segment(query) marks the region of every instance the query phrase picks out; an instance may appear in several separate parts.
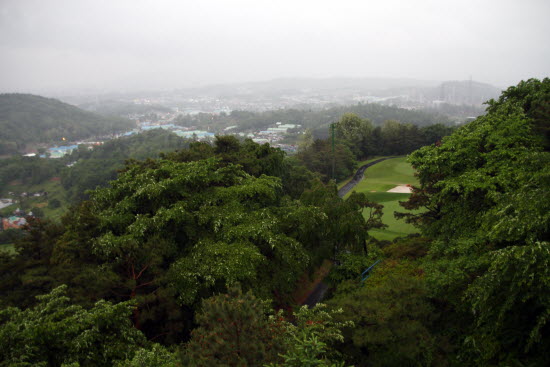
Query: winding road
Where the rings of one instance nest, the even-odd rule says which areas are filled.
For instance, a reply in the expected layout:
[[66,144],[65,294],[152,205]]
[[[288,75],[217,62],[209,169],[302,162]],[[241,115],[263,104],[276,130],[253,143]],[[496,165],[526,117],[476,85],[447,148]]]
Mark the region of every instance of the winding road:
[[[388,159],[395,158],[393,157],[386,157],[373,161],[362,166],[358,169],[352,179],[341,188],[338,191],[338,196],[342,198],[350,191],[363,179],[365,170],[369,167],[373,165]],[[321,281],[308,296],[302,305],[306,305],[310,308],[314,307],[317,303],[321,302],[325,294],[328,289],[328,285]]]
[[338,196],[342,198],[350,191],[363,179],[365,170],[369,167],[388,159],[395,158],[393,157],[386,157],[373,161],[362,166],[358,169],[352,179],[341,188],[338,191]]

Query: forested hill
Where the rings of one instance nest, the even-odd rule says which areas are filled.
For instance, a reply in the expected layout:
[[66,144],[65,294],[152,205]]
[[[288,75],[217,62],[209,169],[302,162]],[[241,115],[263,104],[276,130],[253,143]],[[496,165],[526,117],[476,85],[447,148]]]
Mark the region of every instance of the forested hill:
[[11,153],[24,149],[25,145],[31,143],[42,143],[61,142],[64,136],[68,141],[125,130],[134,125],[131,121],[117,118],[107,118],[90,112],[84,111],[74,106],[56,100],[28,94],[0,94],[0,154]]

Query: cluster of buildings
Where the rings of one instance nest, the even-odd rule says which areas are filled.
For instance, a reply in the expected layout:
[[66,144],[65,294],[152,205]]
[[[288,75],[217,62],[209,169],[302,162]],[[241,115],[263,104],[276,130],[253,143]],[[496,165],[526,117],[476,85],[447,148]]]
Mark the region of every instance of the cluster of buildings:
[[139,125],[139,129],[133,131],[134,134],[143,131],[147,131],[160,128],[171,131],[177,135],[184,138],[202,140],[208,140],[214,138],[215,134],[204,130],[198,130],[194,128],[188,128],[172,124],[164,124],[159,122],[155,123],[149,122],[144,122]]
[[289,132],[287,130],[299,128],[302,126],[301,125],[289,124],[282,124],[282,122],[276,122],[275,125],[277,126],[267,128],[267,130],[261,131],[258,134],[260,135],[276,137],[280,136]]
[[13,199],[0,199],[0,209],[2,209],[11,205],[15,202],[14,201]]
[[292,153],[296,152],[297,148],[295,145],[289,144],[285,144],[281,143],[284,139],[289,130],[297,129],[301,128],[301,125],[295,124],[284,124],[281,122],[276,122],[274,127],[270,127],[265,130],[253,134],[249,134],[253,141],[259,144],[269,143],[271,146],[279,148],[288,153]]
[[26,213],[18,208],[13,212],[13,215],[6,217],[1,218],[1,230],[15,229],[19,229],[26,225],[27,221],[26,217],[33,216],[33,213],[31,212]]
[[[0,230],[12,229],[18,229],[24,226],[27,222],[26,218],[30,216],[34,216],[33,211],[26,212],[18,208],[9,215],[2,217],[0,215],[1,222],[0,226]],[[47,196],[49,194],[43,190],[38,192],[23,192],[19,194],[12,192],[8,192],[8,195],[14,197],[18,196],[21,198],[27,198]],[[3,209],[17,203],[17,200],[13,198],[0,198],[0,209]]]
[[[216,133],[199,129],[195,127],[185,127],[173,124],[174,118],[179,114],[172,112],[160,112],[156,111],[154,121],[151,121],[151,114],[135,114],[127,116],[136,121],[137,127],[133,130],[106,137],[95,137],[96,141],[81,141],[70,144],[59,146],[49,147],[44,154],[38,155],[43,158],[60,158],[71,153],[81,145],[87,145],[90,150],[94,146],[103,144],[104,140],[123,137],[130,136],[155,129],[164,129],[170,131],[183,138],[204,141],[210,141],[215,137]],[[237,133],[234,130],[238,129],[238,126],[228,126],[218,133],[223,135],[228,134],[234,134],[243,137],[249,138],[260,144],[268,143],[273,146],[280,148],[287,152],[291,153],[296,151],[296,146],[282,143],[289,131],[301,128],[301,125],[278,122],[265,130],[245,133],[241,132]],[[24,155],[30,157],[37,156],[36,152]],[[143,121],[146,117],[150,117],[148,121]]]
[[103,145],[103,141],[80,141],[73,144],[68,145],[54,146],[46,149],[46,151],[44,154],[30,153],[22,155],[28,157],[34,157],[38,155],[41,158],[60,158],[70,153],[81,145],[88,146],[89,149],[93,149],[93,146]]
[[300,128],[302,125],[288,124],[283,124],[280,122],[276,122],[274,127],[270,127],[265,130],[259,132],[255,134],[258,138],[268,139],[270,143],[271,142],[275,142],[281,140],[284,136],[284,135],[288,133],[288,130],[293,129]]

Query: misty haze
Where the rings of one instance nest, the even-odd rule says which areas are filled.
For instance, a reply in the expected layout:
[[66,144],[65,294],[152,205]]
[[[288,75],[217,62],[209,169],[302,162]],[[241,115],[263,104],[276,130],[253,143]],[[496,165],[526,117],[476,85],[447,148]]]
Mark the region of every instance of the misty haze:
[[0,0],[0,366],[119,367],[233,366],[286,367],[417,366],[550,366],[550,67],[550,2],[545,0],[388,1],[262,0],[114,0]]

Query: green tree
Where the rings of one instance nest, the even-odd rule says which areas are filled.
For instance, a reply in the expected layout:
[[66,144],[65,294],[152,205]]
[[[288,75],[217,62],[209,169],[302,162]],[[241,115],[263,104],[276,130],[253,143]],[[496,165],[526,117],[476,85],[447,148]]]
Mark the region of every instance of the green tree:
[[266,363],[279,360],[279,354],[285,351],[282,336],[285,332],[285,324],[281,316],[273,317],[268,317],[268,310],[265,303],[258,299],[250,292],[243,294],[239,286],[230,287],[228,293],[212,297],[203,301],[201,310],[196,317],[199,327],[193,330],[191,340],[186,345],[182,356],[184,365],[197,366],[261,366]]
[[56,285],[55,276],[52,272],[51,263],[51,257],[54,250],[56,240],[64,231],[61,225],[35,218],[28,218],[28,226],[14,243],[16,251],[15,255],[6,255],[0,263],[0,273],[2,277],[0,284],[0,298],[3,305],[27,307],[34,302],[34,297],[49,291]]
[[89,310],[71,304],[65,294],[65,287],[58,287],[49,294],[38,297],[38,304],[34,307],[23,310],[18,308],[10,307],[0,311],[0,339],[2,343],[0,350],[0,366],[60,366],[64,365],[93,366],[112,366],[114,362],[131,356],[142,346],[147,345],[143,335],[131,325],[128,316],[132,313],[133,304],[129,302],[114,305],[104,301],[99,301]]
[[417,266],[406,261],[398,261],[390,259],[377,267],[373,275],[361,285],[358,278],[340,284],[333,299],[328,302],[329,306],[342,308],[343,312],[336,320],[350,320],[355,324],[355,328],[345,331],[346,343],[341,349],[349,362],[360,365],[379,366],[431,365],[434,349],[434,338],[429,328],[434,316],[434,311],[429,301],[425,281],[421,278],[422,272]]
[[285,319],[281,311],[274,314],[267,308],[266,303],[256,298],[250,292],[243,294],[239,286],[229,288],[229,293],[212,297],[203,301],[202,308],[197,317],[198,327],[192,332],[192,337],[183,350],[182,361],[184,365],[199,366],[339,366],[344,364],[333,362],[340,357],[334,349],[334,345],[343,341],[342,328],[354,326],[351,322],[338,322],[333,319],[339,312],[329,311],[323,304],[311,309],[304,306],[294,313],[293,324]]
[[[285,360],[280,366],[309,366],[340,367],[344,367],[343,357],[335,347],[344,342],[343,329],[351,329],[355,326],[353,322],[348,320],[339,321],[340,316],[344,311],[341,309],[330,309],[324,304],[317,304],[314,308],[310,308],[303,306],[293,313],[294,322],[286,324],[287,328],[283,336],[286,352],[280,356]],[[276,366],[278,364],[273,364],[269,367]]]
[[512,104],[520,107],[531,120],[534,134],[538,137],[545,151],[550,151],[550,78],[546,78],[541,81],[533,78],[526,81],[522,81],[516,86],[511,86],[501,94],[498,100],[490,100],[488,110],[489,113],[495,112],[498,108],[504,104]]
[[[425,208],[419,215],[402,215],[419,226],[424,233],[435,238],[429,254],[431,261],[426,264],[428,279],[433,293],[438,299],[451,305],[455,313],[455,323],[459,328],[456,338],[463,341],[462,358],[469,363],[486,365],[504,363],[542,364],[549,363],[544,352],[550,342],[544,331],[548,328],[549,303],[545,296],[550,284],[545,274],[545,267],[550,259],[548,248],[550,221],[550,153],[544,150],[544,140],[540,138],[538,127],[543,126],[548,120],[534,120],[531,107],[543,88],[540,81],[529,80],[507,90],[498,101],[490,101],[487,114],[458,129],[438,145],[423,148],[410,155],[410,161],[418,172],[420,187],[415,189],[409,201],[403,205],[409,208]],[[542,83],[547,86],[550,82],[545,79]],[[474,327],[467,328],[468,323],[473,323]]]
[[301,151],[306,150],[313,145],[314,140],[313,133],[311,129],[306,129],[299,139],[298,148]]
[[[325,258],[330,257],[335,258],[340,252],[367,253],[366,241],[368,237],[368,230],[375,228],[381,228],[385,226],[381,221],[383,205],[368,201],[364,193],[353,193],[345,199],[338,197],[336,185],[332,183],[325,185],[318,181],[313,183],[311,189],[304,191],[300,200],[305,204],[318,206],[326,216],[327,220],[321,228],[316,229],[316,243],[322,244],[320,248],[331,252],[323,252]],[[368,213],[365,217],[364,212]]]
[[365,142],[371,134],[373,129],[372,124],[369,120],[360,118],[359,116],[353,113],[345,113],[336,124],[338,137],[348,143],[357,158],[365,158],[366,156],[362,148]]
[[118,362],[113,366],[118,367],[145,367],[143,366],[152,367],[177,367],[181,366],[175,353],[170,352],[164,347],[158,344],[154,344],[150,349],[141,348],[134,354],[133,358]]
[[[315,140],[313,144],[309,149],[299,152],[296,156],[303,164],[307,168],[312,171],[320,174],[323,182],[328,182],[332,177],[332,149],[329,140]],[[343,144],[335,144],[335,178],[337,182],[351,176],[354,172],[356,165],[355,157],[349,147]]]
[[33,207],[32,206],[31,211],[33,215],[34,216],[38,218],[43,218],[44,216],[44,212],[42,208],[38,207]]
[[[200,161],[188,162],[176,162],[169,160],[134,162],[107,188],[97,190],[91,194],[91,200],[83,204],[66,218],[67,231],[56,245],[55,262],[63,279],[84,293],[77,297],[86,297],[89,293],[101,297],[113,293],[118,296],[116,300],[135,299],[139,302],[133,316],[135,325],[142,328],[150,338],[166,331],[162,329],[167,326],[172,333],[178,334],[176,319],[185,324],[185,317],[174,302],[193,308],[202,299],[239,281],[247,289],[253,289],[263,297],[271,297],[276,293],[284,304],[293,290],[295,283],[309,264],[308,249],[313,247],[314,243],[304,243],[303,228],[322,225],[323,215],[317,208],[282,199],[281,181],[277,178],[263,175],[257,178],[246,173],[239,167],[215,157]],[[175,315],[173,321],[167,320],[165,325],[155,322],[155,318],[165,314]],[[290,225],[295,226],[296,232],[285,232]],[[180,325],[181,333],[188,326]]]

